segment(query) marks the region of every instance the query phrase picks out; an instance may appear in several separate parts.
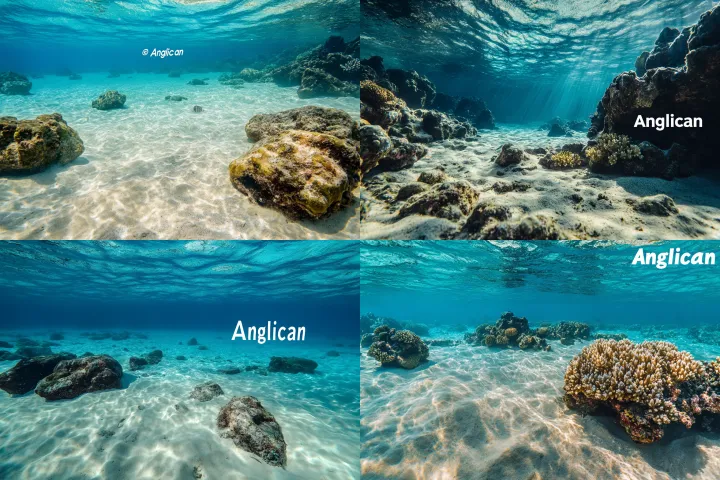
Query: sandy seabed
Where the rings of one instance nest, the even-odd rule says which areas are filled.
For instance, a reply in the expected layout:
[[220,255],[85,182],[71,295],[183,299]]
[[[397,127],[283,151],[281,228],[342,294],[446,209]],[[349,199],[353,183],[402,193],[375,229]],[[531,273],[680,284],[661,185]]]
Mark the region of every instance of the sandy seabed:
[[[375,175],[375,191],[382,190],[384,195],[392,197],[403,184],[416,181],[421,173],[442,169],[451,180],[468,180],[480,193],[478,202],[487,202],[509,207],[514,217],[518,219],[527,214],[540,215],[556,220],[560,229],[570,238],[600,238],[620,241],[674,239],[720,239],[720,180],[696,176],[669,181],[659,178],[614,176],[593,174],[585,168],[561,171],[547,169],[538,164],[542,155],[526,154],[527,159],[514,168],[500,169],[491,159],[500,152],[501,145],[509,143],[523,150],[538,148],[558,148],[571,143],[587,143],[587,136],[575,131],[572,137],[550,137],[536,125],[501,125],[495,131],[480,131],[477,138],[469,140],[449,140],[430,144],[428,154],[408,169]],[[401,203],[381,199],[369,192],[363,192],[366,208],[361,227],[361,237],[368,239],[443,239],[458,233],[460,225],[449,220],[423,215],[411,215],[401,219],[396,215]],[[674,201],[680,213],[667,217],[647,215],[636,212],[626,200],[666,193]],[[505,191],[495,186],[515,182],[528,185],[526,190]],[[370,177],[365,177],[365,183],[373,181]]]
[[[243,128],[254,114],[277,112],[307,105],[317,105],[342,109],[359,120],[359,100],[355,98],[298,99],[296,87],[282,88],[270,83],[248,83],[238,90],[217,82],[220,73],[186,74],[179,78],[171,78],[164,74],[133,74],[111,79],[105,74],[86,74],[78,81],[52,76],[33,80],[32,96],[2,96],[0,115],[32,120],[40,114],[59,113],[84,141],[85,153],[67,166],[56,166],[38,174],[19,177],[0,177],[0,239],[287,239],[358,238],[359,199],[341,212],[321,221],[292,221],[277,211],[257,206],[232,186],[228,172],[230,162],[252,148]],[[91,108],[91,102],[107,90],[116,89],[127,96],[126,109],[102,111]],[[186,85],[193,78],[208,79],[207,86]],[[166,101],[166,95],[182,95],[189,100],[179,102]],[[203,108],[201,113],[192,112],[195,105]]]
[[[107,353],[119,361],[124,369],[123,389],[86,394],[71,400],[48,402],[32,392],[16,398],[0,391],[0,479],[93,479],[122,480],[147,479],[283,479],[342,480],[359,478],[358,349],[321,344],[277,347],[267,344],[261,347],[245,342],[232,342],[227,338],[216,338],[219,332],[179,331],[163,332],[145,331],[149,339],[91,341],[75,332],[65,333],[65,339],[52,351]],[[215,425],[219,410],[234,396],[256,396],[280,424],[287,446],[287,469],[269,466],[253,455],[236,447],[230,439],[221,438]],[[270,355],[293,355],[314,359],[320,365],[315,375],[273,373],[263,376],[248,371],[234,376],[217,373],[219,367],[257,364],[267,366]],[[129,371],[128,360],[131,355],[142,355],[156,348],[163,349],[164,357],[160,364],[135,372]],[[207,402],[199,402],[188,397],[194,386],[209,380],[217,382],[226,394]],[[194,336],[209,349],[203,352],[196,346],[178,345]],[[17,362],[0,362],[0,371],[5,371]],[[340,357],[326,357],[328,350],[340,351]],[[12,342],[14,337],[0,333],[0,339]],[[30,338],[43,341],[49,337],[45,333]],[[178,355],[187,356],[187,361],[175,360]]]
[[[569,362],[588,342],[565,346],[551,340],[552,351],[494,350],[479,346],[431,347],[429,362],[414,370],[380,368],[375,360],[364,355],[361,360],[362,470],[364,479],[496,480],[500,479],[529,480],[563,479],[572,480],[670,480],[687,479],[710,480],[720,478],[720,435],[681,429],[666,433],[666,438],[653,445],[635,445],[612,418],[580,415],[567,409],[562,401],[564,373]],[[719,347],[695,343],[682,337],[672,339],[680,349],[690,351],[698,360],[712,360],[718,355]],[[625,332],[631,340],[643,341],[639,332]],[[443,332],[442,339],[453,335]]]

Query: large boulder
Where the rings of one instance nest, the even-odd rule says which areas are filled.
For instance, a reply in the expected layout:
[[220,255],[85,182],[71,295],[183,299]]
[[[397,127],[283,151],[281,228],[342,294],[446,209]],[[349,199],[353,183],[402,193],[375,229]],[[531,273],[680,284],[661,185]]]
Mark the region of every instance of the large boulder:
[[275,135],[288,130],[299,130],[327,134],[346,140],[356,139],[357,135],[357,124],[347,112],[338,109],[314,106],[306,106],[271,114],[259,114],[252,117],[245,127],[245,131],[249,140],[256,142]]
[[60,114],[56,113],[49,115],[40,115],[34,120],[18,120],[13,117],[0,117],[0,174],[22,174],[35,173],[43,170],[54,164],[66,164],[78,158],[84,152],[84,145],[77,133],[67,125]]
[[275,207],[292,218],[320,218],[351,204],[353,191],[359,183],[362,161],[357,148],[354,144],[333,135],[297,130],[288,130],[262,141],[244,155],[230,164],[229,171],[233,185],[260,205]]
[[267,371],[273,372],[292,373],[292,374],[301,373],[313,373],[318,366],[316,362],[312,360],[298,357],[271,357],[270,363]]
[[29,95],[32,85],[32,84],[26,76],[12,72],[6,72],[4,73],[0,73],[0,94],[11,95]]
[[220,430],[221,437],[231,439],[236,446],[259,457],[266,463],[272,466],[285,467],[287,463],[286,448],[287,448],[281,428],[271,413],[265,409],[257,398],[250,396],[233,397],[230,402],[220,410],[217,420],[217,426]]
[[121,388],[122,368],[116,360],[106,354],[61,361],[51,374],[40,381],[35,390],[37,394],[49,401],[65,399],[71,399],[83,394],[98,391]]
[[20,360],[15,366],[0,375],[0,388],[10,394],[19,395],[32,391],[41,380],[52,373],[55,368],[60,362],[76,358],[75,355],[68,353],[62,353],[58,354],[43,356]]
[[101,95],[97,99],[92,102],[92,108],[100,110],[106,110],[123,108],[127,98],[126,95],[120,93],[114,90],[110,90]]

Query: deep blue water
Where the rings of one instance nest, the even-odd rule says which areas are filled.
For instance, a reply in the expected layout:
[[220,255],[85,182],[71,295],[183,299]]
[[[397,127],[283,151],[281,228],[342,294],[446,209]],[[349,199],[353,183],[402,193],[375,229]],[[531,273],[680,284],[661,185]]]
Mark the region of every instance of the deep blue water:
[[[532,326],[542,322],[578,321],[599,325],[669,325],[681,327],[693,324],[718,324],[717,305],[720,300],[720,265],[696,266],[671,265],[664,269],[631,264],[639,246],[606,242],[364,242],[361,251],[361,312],[393,317],[402,322],[418,322],[430,325],[476,324],[496,321],[504,310],[527,317]],[[681,252],[714,252],[720,262],[720,241],[661,242],[643,246],[645,251],[666,252],[671,248],[681,248]]]
[[306,342],[327,342],[333,339],[356,341],[359,334],[358,317],[359,267],[358,244],[351,242],[254,242],[250,241],[226,242],[39,242],[1,242],[0,247],[0,302],[3,306],[2,326],[16,328],[169,329],[213,329],[230,338],[239,319],[246,325],[261,326],[275,320],[285,325],[306,326]]
[[[295,55],[324,42],[331,35],[340,35],[350,40],[360,33],[359,4],[354,0],[309,0],[299,1],[265,0],[249,2],[238,0],[204,2],[195,0],[128,0],[121,2],[110,0],[67,1],[57,0],[0,0],[0,71],[12,70],[27,74],[51,74],[65,67],[77,73],[103,71],[111,68],[134,71],[165,71],[175,69],[223,71],[229,63],[240,62],[245,66],[260,67]],[[142,49],[183,49],[183,56],[164,59],[142,55]]]
[[679,28],[696,23],[702,13],[717,3],[710,0],[524,0],[502,1],[478,0],[363,0],[362,56],[379,55],[384,57],[386,67],[413,69],[425,74],[446,94],[473,95],[485,99],[498,121],[509,123],[545,121],[555,116],[571,119],[585,118],[592,113],[610,82],[617,74],[634,68],[634,61],[643,50],[651,50],[661,30],[667,26]]

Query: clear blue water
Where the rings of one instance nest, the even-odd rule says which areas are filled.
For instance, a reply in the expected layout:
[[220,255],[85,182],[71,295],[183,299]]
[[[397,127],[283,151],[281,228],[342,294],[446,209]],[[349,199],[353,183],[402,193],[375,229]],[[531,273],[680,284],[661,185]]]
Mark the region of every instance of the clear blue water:
[[[117,68],[145,71],[179,68],[214,69],[214,65],[230,60],[236,61],[266,63],[276,55],[296,53],[323,42],[331,34],[345,36],[349,40],[359,35],[359,4],[351,0],[307,0],[299,1],[265,0],[250,2],[239,0],[220,1],[130,0],[120,2],[101,0],[70,2],[59,0],[1,0],[0,5],[0,71],[15,70],[21,73],[52,73],[61,68],[68,68],[79,73]],[[144,48],[184,49],[184,56],[164,59],[143,57],[141,53]]]
[[585,118],[592,113],[613,77],[622,72],[633,69],[635,59],[643,50],[651,50],[661,30],[667,26],[679,28],[696,23],[700,15],[717,3],[710,0],[533,0],[497,1],[414,0],[406,1],[363,0],[362,56],[381,55],[389,67],[413,69],[425,74],[445,93],[457,95],[474,95],[485,99],[498,121],[516,123],[547,120],[555,116],[570,119]]
[[361,250],[361,310],[406,321],[418,321],[436,325],[468,324],[475,325],[496,320],[504,310],[528,318],[531,323],[575,320],[598,325],[621,324],[660,325],[717,324],[717,306],[720,281],[716,266],[669,266],[664,269],[630,264],[640,246],[646,251],[666,252],[671,248],[681,248],[681,252],[719,252],[720,242],[710,241],[659,242],[648,245],[634,245],[603,242],[365,242]]
[[[205,479],[222,478],[260,479],[359,479],[359,363],[358,358],[359,274],[358,245],[352,242],[81,242],[0,242],[0,302],[3,306],[0,340],[14,344],[22,336],[43,344],[56,332],[64,337],[51,343],[52,352],[109,354],[123,366],[123,389],[84,394],[70,401],[47,402],[32,392],[15,397],[0,391],[0,478],[113,479],[145,478],[190,479],[198,468]],[[219,410],[235,395],[256,396],[280,424],[287,446],[288,463],[285,469],[267,465],[220,436],[215,425]],[[270,320],[286,326],[306,327],[304,342],[256,342],[231,339],[238,319],[248,326],[264,326]],[[263,375],[243,369],[249,366],[267,367],[271,356],[298,356],[318,362],[315,374],[270,373]],[[188,397],[194,386],[207,381],[217,382],[226,394],[202,404]],[[157,349],[164,351],[161,363],[130,372],[129,359]],[[95,339],[87,334],[128,332],[128,338]],[[0,360],[0,373],[12,368],[18,360]],[[219,370],[235,366],[243,372],[232,376]],[[193,337],[206,349],[188,345]]]

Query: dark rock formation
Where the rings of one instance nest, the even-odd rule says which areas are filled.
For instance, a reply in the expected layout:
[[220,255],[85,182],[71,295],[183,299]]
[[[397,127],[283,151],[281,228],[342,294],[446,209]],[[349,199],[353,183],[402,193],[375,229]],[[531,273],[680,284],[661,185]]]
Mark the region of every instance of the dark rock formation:
[[114,90],[110,90],[101,95],[97,99],[92,102],[92,108],[100,110],[106,110],[123,108],[127,98],[124,94],[118,93],[120,92]]
[[203,86],[208,85],[206,79],[192,79],[191,81],[187,82],[188,85],[197,86]]
[[84,152],[84,145],[77,133],[67,125],[59,113],[48,115],[40,115],[34,120],[18,120],[13,117],[0,117],[0,175],[35,173],[44,170],[54,164],[64,165],[78,158]]
[[[627,136],[635,142],[647,141],[663,150],[676,148],[671,160],[667,151],[665,161],[646,166],[641,162],[636,162],[632,172],[622,165],[617,167],[622,173],[670,178],[691,174],[695,163],[700,167],[717,169],[718,165],[716,153],[720,147],[720,137],[716,133],[720,124],[720,8],[716,7],[703,14],[697,24],[681,31],[667,28],[662,32],[653,51],[649,53],[643,66],[648,71],[641,77],[633,72],[625,72],[616,77],[606,91],[592,120],[592,125],[588,134],[592,137],[602,133],[613,133]],[[655,128],[634,127],[637,117],[650,118],[663,118],[671,113],[676,117],[693,118],[702,118],[703,128],[666,128],[660,132]]]
[[163,352],[160,350],[155,350],[141,357],[130,357],[129,362],[131,372],[134,371],[139,370],[148,365],[154,365],[160,363],[163,357]]
[[494,161],[498,166],[505,167],[518,164],[522,162],[526,158],[524,152],[520,149],[515,147],[511,144],[506,144],[501,147],[501,151]]
[[197,339],[193,337],[187,343],[188,346],[193,346],[198,345],[198,343]]
[[7,72],[5,73],[0,73],[0,94],[9,95],[29,95],[32,85],[32,84],[26,76],[12,72]]
[[465,118],[471,122],[477,129],[492,129],[496,128],[494,118],[492,113],[488,108],[484,101],[476,98],[461,98],[457,104],[454,111],[455,115]]
[[198,385],[196,385],[190,395],[191,398],[199,401],[200,402],[204,402],[209,401],[221,395],[224,395],[224,392],[220,386],[216,383],[209,381]]
[[363,162],[363,172],[365,173],[378,165],[380,159],[387,155],[393,146],[391,139],[381,127],[376,125],[364,125],[359,128],[360,148],[360,152]]
[[267,371],[273,372],[292,373],[292,374],[301,373],[313,373],[318,366],[316,362],[312,360],[298,357],[271,357],[270,363]]
[[434,84],[424,76],[413,70],[387,69],[385,71],[387,79],[398,88],[395,93],[401,98],[412,108],[422,108],[429,107],[434,100],[436,93]]
[[32,391],[41,380],[52,373],[56,366],[62,361],[76,358],[75,354],[61,353],[59,354],[42,356],[21,360],[13,367],[0,375],[0,388],[8,393],[17,395],[26,393]]
[[50,340],[58,341],[63,340],[64,340],[64,335],[60,333],[56,332],[50,334]]
[[359,94],[359,87],[357,83],[345,82],[338,79],[332,75],[316,68],[306,68],[301,78],[301,83],[297,93],[299,98],[333,97],[356,96]]
[[122,368],[116,360],[106,355],[100,355],[61,361],[55,368],[51,374],[40,381],[37,385],[35,392],[48,401],[74,398],[85,393],[111,389],[121,388]]
[[273,466],[285,467],[287,462],[286,451],[286,445],[281,428],[271,413],[265,409],[257,398],[250,396],[243,397],[233,397],[231,401],[220,410],[217,421],[217,426],[220,430],[221,437],[232,439],[236,446],[258,456],[266,463]]

